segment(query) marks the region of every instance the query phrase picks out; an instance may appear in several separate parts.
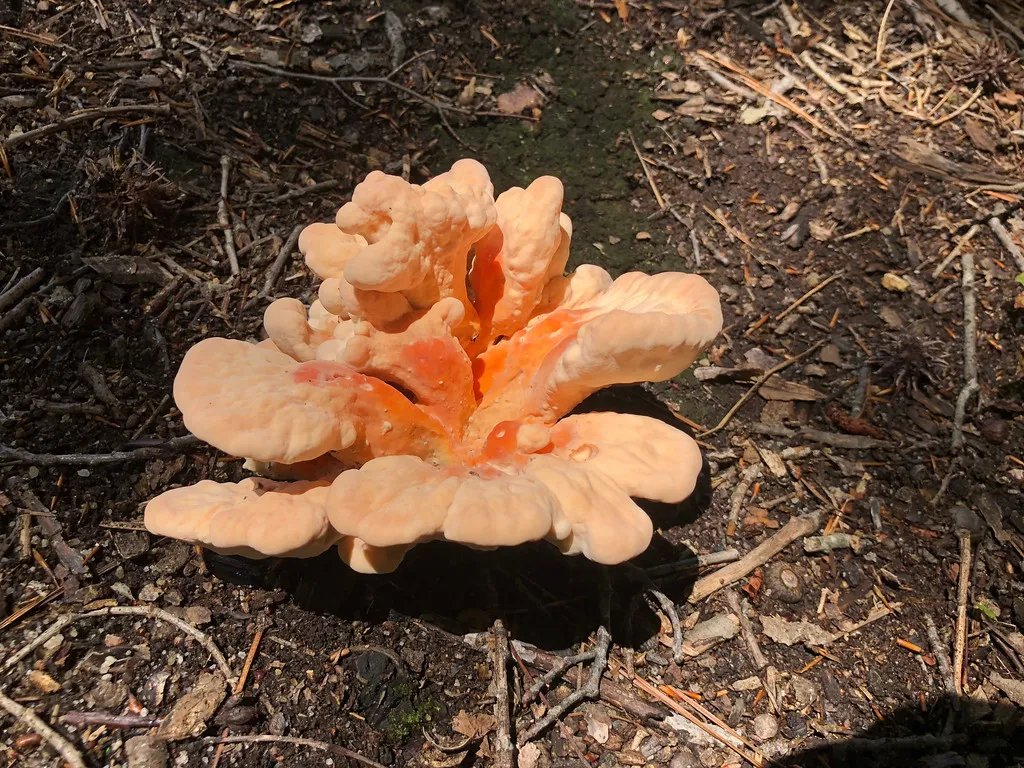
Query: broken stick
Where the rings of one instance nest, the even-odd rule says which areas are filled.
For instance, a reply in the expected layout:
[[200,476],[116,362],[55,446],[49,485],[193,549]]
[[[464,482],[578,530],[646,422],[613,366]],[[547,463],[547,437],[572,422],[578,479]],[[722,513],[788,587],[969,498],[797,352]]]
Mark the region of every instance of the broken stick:
[[697,603],[726,586],[746,576],[765,563],[795,541],[816,531],[820,525],[820,514],[815,512],[804,516],[793,518],[774,535],[764,541],[739,560],[726,566],[712,574],[697,581],[687,602]]

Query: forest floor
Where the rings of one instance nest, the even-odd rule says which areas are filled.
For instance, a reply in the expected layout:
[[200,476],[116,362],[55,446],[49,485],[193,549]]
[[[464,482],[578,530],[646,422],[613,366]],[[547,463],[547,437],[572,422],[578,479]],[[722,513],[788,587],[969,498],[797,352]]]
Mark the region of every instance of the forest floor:
[[[1024,66],[1024,15],[1016,2],[778,3],[665,0],[395,3],[234,0],[26,0],[0,10],[0,765],[205,766],[614,766],[1024,765],[1024,297]],[[144,532],[141,507],[157,492],[204,477],[239,480],[242,463],[189,439],[170,395],[173,375],[188,346],[211,334],[258,340],[268,296],[308,297],[316,282],[294,249],[298,226],[330,218],[366,173],[377,168],[420,183],[464,155],[482,160],[499,190],[548,174],[562,178],[575,233],[571,261],[624,270],[700,272],[722,293],[726,330],[695,369],[653,390],[699,437],[711,468],[712,500],[699,518],[661,521],[654,546],[633,564],[606,569],[541,544],[487,554],[439,543],[418,547],[394,575],[356,576],[330,555],[312,562],[251,562],[215,556]],[[523,704],[523,691],[561,656],[594,649],[606,624],[613,638],[599,697],[574,708],[510,754],[496,732],[519,738],[588,677],[588,661],[572,666],[539,703]],[[492,672],[511,666],[508,708]],[[240,267],[232,278],[228,241]]]

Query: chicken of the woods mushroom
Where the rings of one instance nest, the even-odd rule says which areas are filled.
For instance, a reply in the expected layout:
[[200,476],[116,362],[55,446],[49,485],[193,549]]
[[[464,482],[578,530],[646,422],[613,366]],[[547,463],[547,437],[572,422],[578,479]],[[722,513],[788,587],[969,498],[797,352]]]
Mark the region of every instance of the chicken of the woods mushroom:
[[332,223],[314,223],[303,231],[298,243],[309,269],[322,281],[310,307],[291,297],[274,300],[264,315],[267,339],[259,343],[208,337],[188,350],[174,381],[174,399],[190,432],[228,454],[243,458],[254,475],[234,484],[205,481],[165,492],[148,503],[144,517],[150,531],[204,545],[219,552],[249,556],[315,557],[332,547],[356,571],[378,573],[393,570],[412,546],[438,538],[484,549],[546,539],[563,551],[611,565],[643,553],[652,538],[652,521],[632,498],[678,503],[692,493],[703,462],[698,447],[687,434],[653,418],[608,412],[567,415],[588,395],[610,385],[672,379],[692,364],[722,328],[719,294],[700,276],[672,272],[611,276],[602,268],[586,264],[564,276],[572,232],[559,179],[545,176],[496,196],[484,166],[467,158],[421,186],[375,171],[359,184]]

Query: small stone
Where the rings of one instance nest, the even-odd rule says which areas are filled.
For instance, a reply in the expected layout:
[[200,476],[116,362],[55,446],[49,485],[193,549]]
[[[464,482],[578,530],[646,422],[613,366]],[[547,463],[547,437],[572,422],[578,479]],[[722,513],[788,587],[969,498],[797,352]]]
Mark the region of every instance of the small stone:
[[122,684],[100,678],[92,683],[91,687],[86,694],[86,699],[92,703],[96,708],[113,711],[119,709],[128,696],[128,689]]
[[661,109],[657,109],[652,113],[652,117],[656,120],[660,122],[664,121],[672,117],[672,113]]
[[284,735],[288,729],[288,718],[281,712],[276,712],[271,718],[268,724],[268,729],[271,734],[278,736]]
[[169,576],[174,574],[181,570],[191,557],[192,553],[191,548],[186,545],[170,545],[163,553],[160,559],[151,566],[151,570],[158,575]]
[[138,599],[144,602],[155,602],[163,594],[162,590],[157,587],[153,584],[146,584],[139,590]]
[[143,531],[115,531],[113,535],[114,543],[119,555],[123,558],[127,560],[133,559],[147,552],[150,547],[150,539],[149,534]]
[[639,241],[647,241],[651,239],[651,234],[645,231],[641,231],[635,235],[635,239]]
[[126,583],[118,581],[112,584],[110,588],[114,593],[130,601],[134,600],[134,596]]
[[103,643],[105,647],[110,648],[118,647],[124,644],[124,640],[121,636],[113,634],[107,634],[104,638]]
[[166,768],[169,762],[168,746],[165,740],[151,736],[142,735],[130,738],[125,744],[125,750],[128,764],[128,768]]
[[667,768],[697,768],[700,764],[698,759],[690,750],[681,748],[674,754]]
[[1000,444],[1005,442],[1009,438],[1010,430],[1010,423],[1001,418],[993,416],[985,419],[978,425],[978,429],[982,436],[994,444]]
[[775,717],[770,714],[764,713],[755,717],[753,723],[753,731],[756,737],[761,741],[765,741],[775,737],[777,735],[779,728],[778,722]]
[[197,627],[206,625],[211,623],[212,619],[212,615],[210,609],[204,606],[190,606],[184,609],[184,619],[190,624]]
[[883,276],[881,283],[883,288],[892,291],[902,293],[907,291],[910,287],[910,282],[906,279],[892,272],[886,272]]

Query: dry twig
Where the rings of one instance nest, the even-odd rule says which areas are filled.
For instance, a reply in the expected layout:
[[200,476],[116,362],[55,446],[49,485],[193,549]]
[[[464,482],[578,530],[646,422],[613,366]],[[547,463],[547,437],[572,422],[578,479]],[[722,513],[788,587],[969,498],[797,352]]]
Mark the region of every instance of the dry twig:
[[140,105],[124,105],[98,108],[84,110],[50,124],[10,137],[0,144],[5,149],[10,149],[23,143],[35,140],[60,131],[72,125],[94,119],[99,118],[131,114],[149,114],[168,115],[172,112],[170,105],[138,104]]
[[42,267],[38,267],[20,280],[13,286],[2,294],[0,294],[0,312],[2,312],[10,306],[18,302],[37,286],[43,279],[45,271]]
[[240,275],[240,266],[234,240],[234,234],[229,212],[227,200],[229,192],[229,184],[231,168],[231,158],[225,155],[220,158],[221,170],[220,195],[218,203],[218,222],[223,232],[226,252],[230,263],[231,275]]
[[0,693],[0,707],[19,720],[32,730],[41,736],[46,743],[57,752],[67,765],[73,768],[86,768],[86,764],[79,751],[73,746],[71,742],[48,725],[31,710],[22,706],[2,693]]
[[769,560],[795,541],[816,531],[820,525],[820,515],[816,512],[803,516],[793,518],[772,536],[764,541],[739,560],[697,581],[688,599],[690,603],[699,602],[722,588],[744,577]]
[[29,464],[39,466],[93,466],[146,459],[172,452],[186,451],[203,444],[192,434],[168,440],[158,445],[146,446],[131,450],[97,454],[38,454],[0,444],[0,464]]
[[960,528],[957,532],[959,542],[960,556],[957,590],[957,601],[956,632],[954,640],[954,652],[952,672],[956,695],[962,695],[962,683],[966,653],[967,629],[967,607],[970,579],[972,553],[971,536],[969,531]]
[[284,743],[300,746],[304,746],[332,753],[338,756],[375,768],[386,768],[382,764],[346,748],[324,742],[294,737],[269,735],[239,735],[241,736],[209,737],[202,739],[202,743],[207,745],[228,744]]
[[928,639],[938,667],[943,677],[943,686],[948,694],[952,696],[957,695],[957,688],[954,675],[946,646],[942,641],[931,615],[925,613],[924,620]]
[[738,617],[742,634],[750,652],[752,661],[756,669],[760,670],[769,664],[761,650],[749,619],[746,615],[744,608],[746,600],[742,603],[735,591],[730,589],[726,591],[726,596],[729,606]]
[[[591,659],[590,675],[582,686],[570,694],[558,704],[550,709],[544,717],[537,721],[519,739],[520,745],[527,743],[535,738],[543,731],[582,701],[599,697],[601,678],[608,664],[608,656],[611,646],[611,636],[605,627],[600,626],[597,631],[595,646],[592,652],[567,659],[575,659],[571,664],[567,664],[565,668],[584,660],[584,656]],[[558,676],[549,671],[540,680],[549,682]],[[541,686],[535,684],[538,694]]]
[[297,225],[292,231],[282,247],[275,260],[268,271],[264,286],[260,294],[260,298],[265,298],[270,296],[290,255],[293,251],[304,228],[304,225]]
[[492,659],[495,702],[494,706],[495,722],[495,739],[493,745],[493,764],[495,768],[515,768],[514,745],[511,735],[511,713],[508,682],[508,666],[510,658],[508,634],[501,620],[495,620],[492,630],[493,647]]
[[141,616],[170,623],[195,639],[207,650],[224,673],[228,681],[235,681],[235,676],[225,657],[210,637],[176,616],[154,606],[113,606],[83,613],[64,616],[57,620],[47,629],[8,658],[3,665],[4,670],[9,669],[68,626],[81,620],[106,616],[121,616],[126,615]]
[[770,369],[757,378],[748,390],[740,399],[725,415],[716,426],[697,435],[698,438],[703,438],[713,434],[724,428],[738,411],[760,388],[766,382],[774,375],[802,359],[824,345],[826,340],[822,339],[795,356],[788,359]]
[[962,274],[962,286],[964,314],[964,375],[965,383],[957,398],[954,415],[952,435],[952,449],[956,451],[962,448],[964,443],[963,426],[967,404],[971,397],[979,391],[976,339],[977,335],[976,292],[975,281],[975,268],[973,252],[966,250],[961,256]]
[[1015,261],[1020,272],[1024,274],[1024,254],[1014,241],[998,216],[991,217],[988,221],[988,224],[999,241]]

